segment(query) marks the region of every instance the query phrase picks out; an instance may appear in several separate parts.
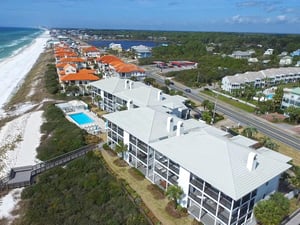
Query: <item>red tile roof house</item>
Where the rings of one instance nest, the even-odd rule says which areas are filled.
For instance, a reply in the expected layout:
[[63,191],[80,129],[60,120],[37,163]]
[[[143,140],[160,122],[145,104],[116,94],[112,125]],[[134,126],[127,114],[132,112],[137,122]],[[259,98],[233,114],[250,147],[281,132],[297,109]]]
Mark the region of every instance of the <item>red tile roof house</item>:
[[100,53],[101,54],[99,49],[93,46],[88,46],[90,47],[83,47],[81,50],[82,55],[86,57],[92,58],[96,58],[100,57]]
[[77,68],[81,69],[79,68],[86,68],[86,60],[82,58],[76,57],[69,57],[65,58],[61,58],[59,62],[60,63],[65,63],[74,64],[78,67]]
[[59,76],[68,74],[72,73],[76,73],[77,69],[77,68],[76,64],[63,63],[59,63],[57,64],[56,65],[57,73]]
[[60,75],[59,78],[60,83],[63,88],[63,90],[69,92],[69,91],[76,95],[80,94],[80,93],[84,95],[84,94],[88,92],[88,90],[86,90],[86,86],[91,82],[99,80],[99,77],[95,75],[95,70],[82,69],[77,72],[67,74],[65,71],[65,75]]
[[104,77],[112,77],[127,78],[136,77],[138,78],[145,77],[145,70],[133,64],[127,64],[117,57],[113,55],[106,55],[97,59],[99,69],[104,75]]

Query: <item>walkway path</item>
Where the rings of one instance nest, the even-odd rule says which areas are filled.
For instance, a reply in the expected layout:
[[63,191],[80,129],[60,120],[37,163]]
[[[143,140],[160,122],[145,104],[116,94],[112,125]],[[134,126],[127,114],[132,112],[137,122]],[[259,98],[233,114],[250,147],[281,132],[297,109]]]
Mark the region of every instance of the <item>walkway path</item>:
[[28,186],[32,184],[34,181],[34,177],[37,175],[57,166],[63,165],[86,154],[91,151],[95,149],[95,145],[87,145],[75,150],[59,156],[51,159],[47,161],[34,165],[12,168],[10,174],[6,177],[5,177],[0,180],[0,191],[2,190],[15,188]]

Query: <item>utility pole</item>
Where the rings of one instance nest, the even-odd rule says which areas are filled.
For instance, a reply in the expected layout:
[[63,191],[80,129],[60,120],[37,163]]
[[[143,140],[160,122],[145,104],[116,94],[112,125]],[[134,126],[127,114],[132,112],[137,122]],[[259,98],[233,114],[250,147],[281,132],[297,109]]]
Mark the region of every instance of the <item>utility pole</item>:
[[213,115],[211,121],[211,125],[213,125],[215,118],[217,103],[218,97],[218,93],[216,96],[214,107]]

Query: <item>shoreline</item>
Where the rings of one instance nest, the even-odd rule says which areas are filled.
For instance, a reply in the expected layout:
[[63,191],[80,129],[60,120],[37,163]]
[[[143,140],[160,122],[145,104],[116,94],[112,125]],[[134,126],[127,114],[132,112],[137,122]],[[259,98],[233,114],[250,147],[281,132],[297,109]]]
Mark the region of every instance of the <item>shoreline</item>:
[[[44,71],[49,58],[44,53],[48,52],[45,48],[46,42],[49,38],[47,32],[44,32],[36,38],[32,42],[28,47],[23,49],[18,55],[6,59],[4,64],[10,73],[0,79],[4,83],[0,88],[4,94],[0,98],[0,116],[0,120],[10,118],[6,123],[0,127],[0,177],[7,175],[11,168],[21,166],[33,165],[41,161],[36,158],[37,153],[36,149],[40,144],[42,135],[40,128],[44,121],[42,107],[44,103],[43,98],[39,97],[37,102],[31,99],[27,102],[28,93],[22,89],[29,85],[31,96],[36,95],[40,95],[39,89],[43,89],[42,77],[44,77]],[[11,224],[17,217],[14,211],[18,209],[19,202],[21,198],[21,193],[22,189],[12,190],[0,197],[0,223]],[[9,104],[12,99],[17,95],[21,92],[21,97],[17,103],[13,103],[11,110],[5,111],[5,106]],[[0,68],[3,64],[0,62]],[[33,80],[40,82],[32,82]]]
[[34,39],[31,43],[15,55],[7,58],[0,62],[0,69],[2,74],[6,76],[0,77],[0,81],[2,84],[0,87],[0,91],[2,94],[0,98],[0,114],[5,115],[5,111],[4,108],[5,106],[20,87],[23,83],[27,75],[33,67],[36,62],[41,54],[45,50],[45,46],[47,41],[50,37],[46,31]]

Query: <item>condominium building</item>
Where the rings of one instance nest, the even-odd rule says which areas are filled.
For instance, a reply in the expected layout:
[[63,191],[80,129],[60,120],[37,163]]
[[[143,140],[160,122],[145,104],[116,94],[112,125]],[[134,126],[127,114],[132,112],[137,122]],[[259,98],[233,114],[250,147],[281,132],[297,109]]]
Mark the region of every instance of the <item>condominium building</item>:
[[111,78],[103,79],[96,82],[90,83],[93,100],[100,108],[108,112],[113,112],[126,109],[130,109],[140,107],[150,107],[160,111],[175,115],[180,118],[187,118],[189,111],[185,104],[186,98],[178,95],[173,96],[165,94],[159,89],[147,85],[141,82],[136,82],[126,79],[122,79],[114,77]]
[[284,89],[284,93],[281,105],[281,108],[284,109],[289,107],[292,106],[299,108],[300,106],[300,87],[296,87],[298,88],[290,89],[286,88]]
[[108,143],[112,148],[121,141],[129,147],[124,156],[124,160],[131,166],[136,168],[142,172],[148,180],[165,190],[171,185],[178,185],[185,191],[180,201],[181,206],[186,207],[190,215],[207,225],[224,224],[222,225],[249,224],[253,218],[253,208],[257,202],[277,190],[281,174],[291,167],[288,162],[292,159],[264,147],[257,149],[253,148],[257,142],[241,136],[232,137],[226,132],[192,119],[184,120],[148,107],[138,108],[104,115],[108,134]]
[[251,85],[257,88],[262,87],[269,86],[273,86],[282,83],[287,83],[296,82],[300,80],[300,68],[296,67],[285,67],[281,68],[275,68],[263,70],[255,72],[246,72],[242,74],[238,74],[231,76],[225,76],[222,80],[222,84],[221,86],[224,91],[232,92],[234,90],[243,88],[246,85]]

